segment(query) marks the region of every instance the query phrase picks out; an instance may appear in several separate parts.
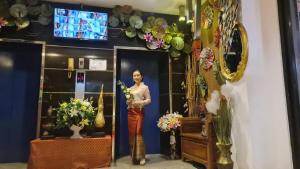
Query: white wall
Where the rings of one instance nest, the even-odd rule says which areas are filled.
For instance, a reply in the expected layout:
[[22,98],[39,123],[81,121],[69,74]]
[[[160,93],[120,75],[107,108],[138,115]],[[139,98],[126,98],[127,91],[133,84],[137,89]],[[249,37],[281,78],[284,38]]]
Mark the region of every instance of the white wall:
[[233,126],[233,139],[234,143],[233,152],[233,157],[235,161],[235,169],[293,169],[292,160],[290,139],[287,112],[283,74],[282,58],[278,17],[277,0],[242,0],[242,21],[245,26],[248,33],[249,41],[249,56],[248,65],[246,69],[245,75],[241,81],[234,84],[236,93],[235,104],[235,110]]

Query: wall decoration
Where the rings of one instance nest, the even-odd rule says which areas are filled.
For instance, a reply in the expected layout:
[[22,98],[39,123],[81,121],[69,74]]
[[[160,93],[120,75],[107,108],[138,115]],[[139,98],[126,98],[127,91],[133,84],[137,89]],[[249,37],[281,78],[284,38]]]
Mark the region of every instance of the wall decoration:
[[220,66],[222,74],[226,79],[232,82],[237,81],[241,79],[244,73],[247,64],[248,58],[248,39],[246,31],[244,27],[241,23],[237,23],[239,24],[236,24],[232,32],[231,38],[232,40],[230,47],[228,52],[223,54],[220,58]]
[[231,44],[230,36],[231,36],[233,28],[234,28],[237,23],[238,11],[238,4],[237,0],[229,0],[222,3],[221,4],[222,6],[221,11],[221,15],[219,21],[219,27],[221,34],[221,43],[223,47],[223,49],[225,53],[228,52],[230,44]]
[[210,5],[206,5],[208,6],[205,6],[201,14],[201,18],[202,28],[207,29],[207,28],[211,28],[213,22],[214,14],[212,7]]
[[197,85],[199,89],[200,95],[203,99],[204,98],[207,97],[208,91],[208,86],[206,81],[203,75],[197,75],[196,82]]
[[156,18],[153,16],[148,17],[146,22],[142,21],[141,17],[137,16],[130,16],[130,26],[126,28],[125,33],[127,37],[132,38],[138,37],[146,42],[146,47],[152,50],[156,49],[160,49],[169,50],[170,56],[176,60],[180,57],[182,52],[185,53],[189,53],[192,51],[188,50],[190,45],[184,39],[184,34],[179,31],[177,26],[174,22],[172,25],[168,25],[167,21],[162,18]]
[[19,0],[2,0],[0,3],[0,16],[4,18],[6,20],[7,24],[3,25],[2,23],[1,27],[6,26],[17,26],[17,30],[20,30],[25,28],[29,26],[31,21],[33,20],[37,20],[41,25],[49,25],[52,19],[51,17],[53,13],[53,8],[47,3],[43,3],[39,6],[39,0],[29,0],[25,1]]
[[105,124],[104,114],[103,110],[104,112],[104,108],[103,93],[103,86],[104,86],[102,83],[101,88],[98,101],[98,110],[95,120],[95,127],[99,128],[103,128]]
[[152,50],[159,49],[168,50],[171,57],[176,60],[180,57],[183,52],[187,54],[191,53],[191,46],[191,42],[186,41],[185,36],[179,29],[176,23],[168,24],[164,18],[159,17],[157,18],[153,16],[149,16],[145,21],[142,17],[142,12],[138,10],[133,10],[132,7],[127,5],[123,6],[117,5],[112,9],[113,15],[109,17],[109,25],[112,27],[120,27],[124,28],[125,35],[129,38],[134,38],[138,37],[140,39],[145,41],[145,45],[148,49]]
[[205,70],[207,70],[211,68],[215,59],[214,53],[212,49],[210,48],[204,48],[200,54],[200,65],[202,65],[202,68]]

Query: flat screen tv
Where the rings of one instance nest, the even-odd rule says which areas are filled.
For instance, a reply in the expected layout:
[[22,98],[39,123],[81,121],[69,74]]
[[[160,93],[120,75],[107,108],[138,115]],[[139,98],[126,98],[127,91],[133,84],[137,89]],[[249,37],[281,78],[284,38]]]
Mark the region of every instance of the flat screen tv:
[[55,8],[54,13],[54,37],[65,38],[79,39],[86,40],[108,40],[107,31],[108,14],[106,13],[86,11],[75,10],[67,9]]

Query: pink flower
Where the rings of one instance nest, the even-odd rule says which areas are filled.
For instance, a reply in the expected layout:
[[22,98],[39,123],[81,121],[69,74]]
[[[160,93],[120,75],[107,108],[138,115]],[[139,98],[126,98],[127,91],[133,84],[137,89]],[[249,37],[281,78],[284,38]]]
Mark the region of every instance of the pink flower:
[[157,47],[159,48],[163,47],[164,43],[164,40],[162,39],[158,39],[156,42]]
[[2,17],[0,17],[0,28],[5,26],[7,23],[7,21]]
[[153,41],[153,37],[151,33],[146,33],[144,36],[144,40],[147,42],[152,42]]
[[214,60],[215,57],[214,56],[213,50],[209,48],[204,48],[201,53],[200,56],[201,60],[200,61],[201,64],[203,64],[203,68],[206,70],[210,69],[212,67]]

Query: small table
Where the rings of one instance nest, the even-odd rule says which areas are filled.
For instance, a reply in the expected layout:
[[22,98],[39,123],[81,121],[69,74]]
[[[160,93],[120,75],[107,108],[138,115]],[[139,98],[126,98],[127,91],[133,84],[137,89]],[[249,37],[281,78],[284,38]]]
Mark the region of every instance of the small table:
[[86,169],[104,167],[109,167],[111,162],[111,157],[112,147],[111,136],[107,136],[100,138],[94,138],[72,139],[64,139],[42,140],[38,139],[31,141],[31,145],[30,156],[28,164],[27,169]]

